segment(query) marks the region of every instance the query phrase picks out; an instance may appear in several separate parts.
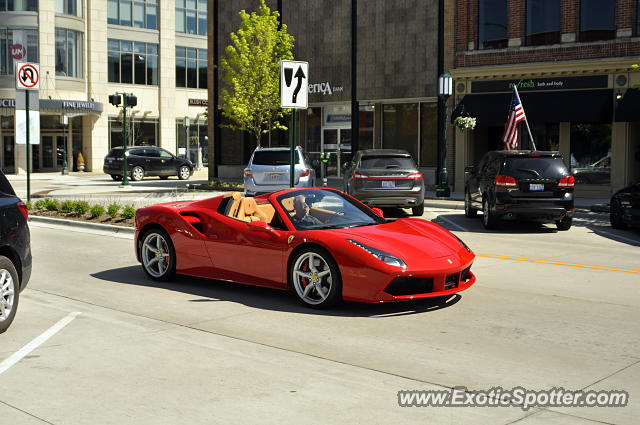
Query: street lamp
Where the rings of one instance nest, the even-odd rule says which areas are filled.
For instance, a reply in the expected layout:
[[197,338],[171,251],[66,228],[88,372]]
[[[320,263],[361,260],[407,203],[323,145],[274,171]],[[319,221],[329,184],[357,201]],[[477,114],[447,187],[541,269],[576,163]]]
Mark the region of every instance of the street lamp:
[[68,116],[63,114],[61,117],[61,121],[64,127],[63,144],[63,161],[61,173],[63,175],[68,175],[69,171],[68,172],[67,153],[67,136]]
[[449,73],[445,73],[440,75],[438,83],[438,94],[442,100],[443,105],[442,110],[442,115],[440,118],[442,121],[442,134],[440,139],[439,160],[439,166],[440,172],[438,178],[439,183],[436,188],[436,197],[450,197],[450,189],[448,183],[448,175],[446,165],[447,148],[446,143],[447,100],[453,93],[453,79]]
[[130,93],[117,93],[113,95],[109,95],[109,103],[116,107],[122,107],[122,117],[123,139],[123,175],[121,187],[125,187],[130,185],[128,178],[128,154],[127,150],[128,140],[127,117],[127,107],[132,107],[137,106],[137,97]]
[[189,137],[189,128],[191,123],[189,117],[185,116],[183,120],[183,122],[185,130],[185,139],[186,153],[185,158],[190,161],[191,161],[191,157],[190,150],[191,152]]

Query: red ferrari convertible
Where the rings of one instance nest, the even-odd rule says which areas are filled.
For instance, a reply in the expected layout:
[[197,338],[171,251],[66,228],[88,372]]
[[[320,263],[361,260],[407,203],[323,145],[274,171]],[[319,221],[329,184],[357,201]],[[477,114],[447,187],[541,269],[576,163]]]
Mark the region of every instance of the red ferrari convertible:
[[421,219],[405,218],[386,220],[379,209],[371,209],[343,192],[325,188],[284,190],[256,197],[245,197],[238,192],[200,201],[173,202],[155,205],[137,210],[135,244],[137,257],[147,275],[156,280],[170,279],[176,273],[207,278],[232,281],[293,291],[305,305],[318,308],[330,306],[341,300],[380,303],[450,295],[466,289],[475,283],[476,278],[470,270],[475,255],[459,238],[436,224]]

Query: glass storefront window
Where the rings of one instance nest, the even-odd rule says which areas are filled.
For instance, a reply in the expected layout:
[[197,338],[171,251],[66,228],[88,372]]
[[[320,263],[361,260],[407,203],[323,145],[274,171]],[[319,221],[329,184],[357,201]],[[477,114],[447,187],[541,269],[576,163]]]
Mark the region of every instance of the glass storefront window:
[[438,124],[437,103],[420,103],[420,157],[418,163],[418,167],[436,167],[438,160],[437,156],[438,138],[437,128]]
[[83,34],[72,30],[62,29],[56,29],[55,51],[56,65],[56,76],[65,76],[77,78],[83,78]]
[[[127,121],[128,135],[128,146],[136,145],[137,146],[154,146],[158,145],[158,131],[159,119],[147,118],[143,119],[135,118]],[[116,117],[109,117],[110,148],[121,146],[123,145],[122,120]]]
[[38,62],[39,60],[38,30],[34,28],[0,28],[0,75],[14,75],[14,56],[20,58],[19,61]]
[[503,48],[507,47],[507,0],[479,0],[478,5],[478,49],[490,49]]
[[373,149],[374,129],[374,105],[367,105],[365,106],[360,106],[359,123],[359,149]]
[[385,149],[404,149],[410,153],[414,160],[418,160],[418,145],[419,141],[418,128],[419,108],[417,103],[407,103],[405,104],[389,104],[383,105],[383,134],[382,147]]
[[190,124],[187,129],[183,120],[176,120],[177,157],[186,158],[199,167],[208,165],[208,126],[206,121],[200,121]]
[[560,43],[560,3],[556,0],[527,0],[526,19],[526,45],[542,45]]
[[571,171],[576,180],[576,184],[592,185],[597,184],[606,185],[610,184],[611,176],[611,124],[589,123],[572,123],[571,128],[570,159],[569,159]]
[[[536,149],[542,151],[559,151],[559,123],[531,123],[530,128],[535,141]],[[520,145],[522,149],[533,149],[526,126],[523,126],[520,133],[521,138]]]

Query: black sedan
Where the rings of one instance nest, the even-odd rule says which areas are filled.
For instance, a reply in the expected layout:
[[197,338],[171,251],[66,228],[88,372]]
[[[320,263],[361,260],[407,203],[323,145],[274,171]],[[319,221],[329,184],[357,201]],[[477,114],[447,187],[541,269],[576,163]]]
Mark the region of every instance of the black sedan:
[[[140,181],[146,176],[158,176],[162,179],[166,179],[171,176],[176,176],[181,180],[188,180],[193,173],[193,164],[184,158],[180,158],[161,148],[153,146],[136,146],[127,148],[128,174],[133,181]],[[104,159],[103,171],[111,176],[113,180],[121,180],[123,173],[123,149],[119,147],[111,150]]]
[[612,227],[618,229],[629,227],[636,227],[640,228],[640,181],[639,181],[620,190],[613,195],[610,202],[610,222]]
[[32,260],[30,246],[30,235],[27,223],[28,214],[26,205],[16,195],[13,189],[2,172],[0,170],[0,333],[5,332],[13,321],[18,307],[20,293],[27,285],[31,274]]

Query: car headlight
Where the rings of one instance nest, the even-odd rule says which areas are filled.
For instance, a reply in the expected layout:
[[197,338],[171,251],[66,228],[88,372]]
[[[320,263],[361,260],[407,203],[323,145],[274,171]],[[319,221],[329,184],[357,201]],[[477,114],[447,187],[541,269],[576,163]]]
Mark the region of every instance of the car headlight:
[[407,267],[403,260],[397,257],[385,252],[375,248],[368,246],[357,241],[352,239],[346,239],[351,243],[359,247],[378,259],[389,265],[403,268]]

